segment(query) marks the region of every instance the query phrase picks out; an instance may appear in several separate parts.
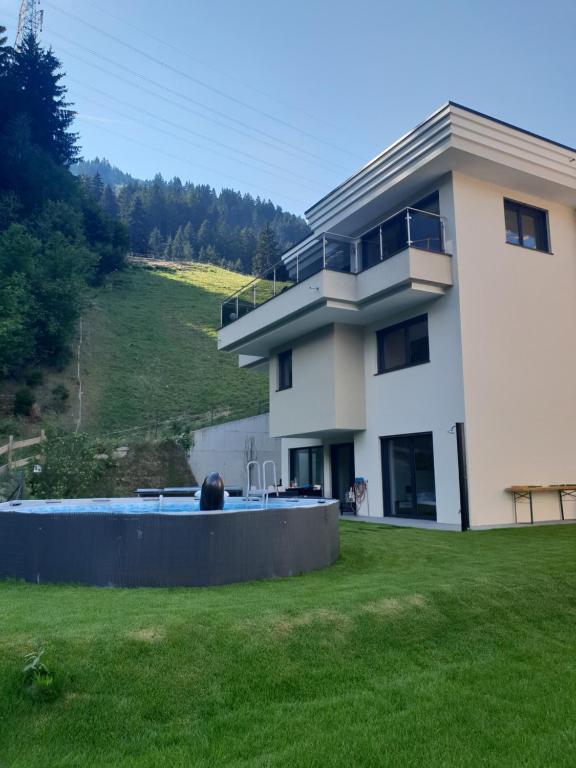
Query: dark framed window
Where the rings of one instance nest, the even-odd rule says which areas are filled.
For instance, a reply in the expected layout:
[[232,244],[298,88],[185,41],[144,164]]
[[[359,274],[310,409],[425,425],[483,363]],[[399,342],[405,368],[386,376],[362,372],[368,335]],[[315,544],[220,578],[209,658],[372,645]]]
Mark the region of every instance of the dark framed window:
[[414,203],[411,207],[418,210],[425,211],[438,215],[440,215],[439,197],[439,192],[435,191],[424,198]]
[[549,245],[547,211],[506,199],[504,203],[506,236],[506,242],[512,244],[535,250],[550,251]]
[[288,350],[278,354],[278,390],[284,390],[292,387],[292,350]]
[[429,349],[428,320],[427,315],[422,315],[378,331],[377,336],[377,373],[380,374],[429,362]]
[[290,449],[289,453],[290,475],[290,482],[295,483],[297,487],[302,487],[318,485],[323,486],[323,446],[307,447]]
[[415,434],[381,438],[384,500],[384,511],[387,516],[436,520],[436,499],[433,444],[432,433]]

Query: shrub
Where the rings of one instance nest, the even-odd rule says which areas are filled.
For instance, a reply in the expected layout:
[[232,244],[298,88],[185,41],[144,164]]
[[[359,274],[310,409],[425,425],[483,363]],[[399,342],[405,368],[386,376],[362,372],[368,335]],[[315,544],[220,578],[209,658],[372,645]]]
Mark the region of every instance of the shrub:
[[14,397],[13,412],[15,416],[29,416],[35,401],[35,397],[32,391],[29,387],[21,387],[16,392]]
[[52,407],[55,411],[59,412],[63,412],[66,408],[67,401],[70,395],[69,391],[66,386],[62,384],[57,384],[52,390]]
[[61,401],[66,401],[69,397],[69,391],[66,386],[62,384],[59,384],[52,389],[52,394],[54,398]]
[[40,370],[33,370],[28,373],[25,378],[25,382],[28,387],[35,387],[40,386],[43,382],[43,372]]
[[189,452],[193,442],[193,434],[190,426],[180,421],[176,421],[172,423],[172,441],[187,454]]
[[91,490],[104,471],[103,463],[96,458],[96,448],[89,436],[83,433],[79,434],[51,431],[42,446],[43,453],[42,472],[31,476],[31,488],[33,496],[37,498],[74,498],[90,495]]

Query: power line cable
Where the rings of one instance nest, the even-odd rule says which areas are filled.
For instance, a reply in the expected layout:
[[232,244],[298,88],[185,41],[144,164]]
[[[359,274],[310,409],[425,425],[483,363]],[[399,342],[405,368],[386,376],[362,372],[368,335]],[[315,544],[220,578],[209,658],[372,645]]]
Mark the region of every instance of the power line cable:
[[[230,150],[246,157],[251,160],[279,170],[283,173],[293,173],[285,169],[269,162],[205,135],[134,105],[121,100],[92,86],[88,86],[75,78],[68,76],[69,80],[93,91],[113,101],[170,126]],[[291,174],[296,178],[292,179],[287,176],[269,171],[262,167],[256,169],[292,184],[297,184],[311,190],[319,187],[313,181],[298,174]],[[212,152],[230,160],[254,167],[248,163],[209,147],[191,142],[186,139],[168,133],[179,140],[184,141],[203,150]],[[134,117],[95,100],[91,95],[81,97],[91,102],[95,105],[115,113],[128,119],[145,125],[142,121]],[[156,130],[161,130],[153,126],[148,126]],[[301,179],[304,183],[296,180]]]
[[[118,62],[92,50],[51,29],[51,34],[110,64],[115,68],[119,68],[165,92],[170,93],[183,100],[191,103],[217,115],[223,119],[241,126],[246,129],[292,149],[299,154],[254,136],[233,126],[224,124],[213,118],[189,109],[190,113],[210,121],[227,129],[248,137],[252,140],[269,146],[275,150],[283,152],[304,161],[302,154],[321,162],[306,161],[333,173],[342,172],[348,172],[348,169],[333,163],[328,164],[322,157],[316,154],[243,122],[220,111],[199,102],[191,97],[154,80]],[[159,98],[167,99],[131,82],[114,71],[108,70],[69,51],[63,49],[65,53],[86,64],[131,85],[139,88]],[[179,107],[185,108],[178,104],[169,101]]]
[[[244,161],[214,149],[189,140],[176,134],[150,124],[126,113],[95,100],[90,96],[83,96],[86,100],[94,105],[109,111],[137,124],[158,132],[163,135],[177,140],[196,148],[213,153],[228,160],[239,163],[253,169],[255,168],[251,163]],[[308,190],[314,191],[313,187],[291,179],[264,168],[258,168],[257,170],[289,183],[298,185]],[[176,124],[168,123],[179,128]],[[154,118],[167,122],[161,118]]]
[[[150,145],[132,137],[130,137],[101,125],[97,125],[99,129],[123,139],[130,143],[137,144],[148,150],[165,155],[180,162],[184,162],[197,168],[201,168],[212,173],[216,172],[214,168],[166,151]],[[264,190],[265,188],[248,181],[232,175],[218,171],[222,175],[238,183],[258,189]],[[304,207],[307,205],[302,200],[292,197],[283,193],[282,197]],[[89,124],[94,125],[90,120],[85,117],[78,115],[76,119]],[[276,194],[267,189],[267,195]]]
[[177,68],[110,33],[68,11],[61,8],[46,0],[45,4],[49,7],[84,25],[89,28],[147,59],[153,63],[198,85],[245,108],[263,116],[306,137],[357,159],[361,159],[354,152],[334,144],[271,114],[221,90],[184,71]]
[[[295,106],[280,98],[274,94],[259,88],[239,78],[230,72],[226,71],[215,66],[210,62],[194,56],[188,51],[134,24],[126,19],[116,15],[105,9],[100,7],[95,3],[90,0],[84,0],[84,4],[90,6],[99,12],[119,22],[156,42],[169,48],[193,61],[198,63],[222,77],[228,78],[245,88],[250,90],[285,107],[294,110]],[[334,124],[300,107],[296,107],[303,115],[316,121],[321,124],[327,125],[334,128]]]

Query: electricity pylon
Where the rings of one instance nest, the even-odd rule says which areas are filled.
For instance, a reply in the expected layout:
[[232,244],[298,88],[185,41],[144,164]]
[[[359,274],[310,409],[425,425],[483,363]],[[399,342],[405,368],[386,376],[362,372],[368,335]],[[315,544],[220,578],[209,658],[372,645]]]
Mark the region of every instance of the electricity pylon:
[[15,44],[16,49],[20,48],[25,37],[30,33],[37,37],[40,31],[41,33],[43,20],[43,11],[39,7],[39,0],[22,0],[19,14],[19,18]]

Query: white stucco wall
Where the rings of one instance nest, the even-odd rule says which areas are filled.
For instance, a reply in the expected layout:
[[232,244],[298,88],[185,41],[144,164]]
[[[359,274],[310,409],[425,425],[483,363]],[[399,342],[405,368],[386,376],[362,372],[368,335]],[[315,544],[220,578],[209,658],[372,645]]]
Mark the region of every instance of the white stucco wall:
[[254,459],[262,463],[267,460],[275,460],[279,474],[281,463],[281,440],[269,437],[269,423],[268,414],[262,414],[257,416],[208,427],[193,433],[193,444],[189,457],[189,465],[198,483],[201,484],[205,476],[210,472],[217,471],[222,475],[226,485],[238,485],[246,488],[246,465],[249,460]]
[[[288,472],[288,449],[306,445],[324,445],[325,493],[331,493],[330,448],[331,443],[355,441],[355,475],[367,478],[369,501],[360,512],[364,515],[384,516],[380,437],[431,431],[433,436],[437,506],[437,522],[460,526],[460,505],[455,423],[464,420],[459,304],[459,294],[457,282],[458,260],[454,230],[454,212],[451,177],[444,178],[439,188],[441,213],[445,217],[447,250],[453,255],[454,287],[439,299],[361,329],[353,348],[362,351],[363,365],[345,355],[338,358],[333,374],[346,382],[341,392],[341,402],[365,401],[366,425],[364,430],[307,441],[300,439],[283,440],[283,476]],[[428,314],[430,345],[430,363],[377,375],[376,330],[424,313]],[[315,399],[309,403],[310,408],[323,406]],[[351,370],[357,372],[355,377],[350,375]]]
[[454,287],[442,298],[413,313],[398,316],[394,322],[398,322],[416,314],[428,313],[430,362],[422,365],[377,375],[376,346],[376,332],[383,324],[375,324],[365,330],[366,409],[369,416],[366,432],[357,435],[355,445],[356,473],[369,479],[370,515],[384,515],[380,437],[432,431],[437,508],[437,522],[455,525],[461,525],[456,436],[453,428],[456,422],[464,420],[464,404],[460,348],[458,270],[459,257],[455,242],[453,200],[451,180],[447,177],[439,189],[441,214],[445,217],[447,248],[452,253],[453,263]]
[[[512,501],[503,489],[512,484],[556,484],[576,481],[576,360],[573,353],[576,345],[576,221],[573,209],[524,194],[521,190],[499,187],[455,173],[454,180],[462,319],[462,331],[469,488],[472,525],[510,523],[513,519]],[[504,196],[548,210],[551,254],[534,251],[505,243]],[[559,518],[557,496],[548,494],[535,496],[536,519]],[[568,514],[575,515],[574,504],[566,506]],[[528,520],[528,508],[523,506],[523,520]]]
[[[328,430],[346,430],[362,428],[365,423],[363,357],[363,328],[334,324],[295,340],[289,345],[276,350],[270,360],[270,429],[273,436],[307,435]],[[292,349],[292,387],[278,392],[278,352],[286,349]]]
[[[288,479],[288,448],[313,444],[325,445],[325,492],[330,494],[329,444],[355,439],[355,473],[368,479],[370,504],[361,513],[380,517],[383,513],[380,437],[431,431],[433,435],[438,522],[460,526],[460,505],[455,422],[465,422],[471,526],[509,524],[513,522],[513,502],[503,489],[512,484],[576,483],[576,361],[573,354],[576,336],[576,215],[570,207],[554,202],[457,173],[444,179],[440,188],[440,211],[445,218],[447,250],[452,253],[454,286],[446,295],[420,308],[374,323],[362,330],[363,366],[331,355],[329,365],[323,368],[327,348],[310,349],[306,386],[298,394],[292,410],[282,413],[286,425],[292,413],[298,412],[303,394],[309,418],[329,406],[320,395],[330,386],[324,375],[347,382],[340,399],[352,402],[358,391],[350,377],[351,368],[363,372],[366,420],[365,429],[315,440],[296,438],[282,441],[282,475]],[[376,330],[427,311],[429,326],[430,363],[376,376]],[[548,210],[552,254],[536,252],[505,243],[504,197]],[[535,520],[559,519],[558,494],[541,494],[534,497]],[[566,516],[576,518],[576,502],[565,501]],[[520,521],[528,521],[528,506],[520,507]]]

